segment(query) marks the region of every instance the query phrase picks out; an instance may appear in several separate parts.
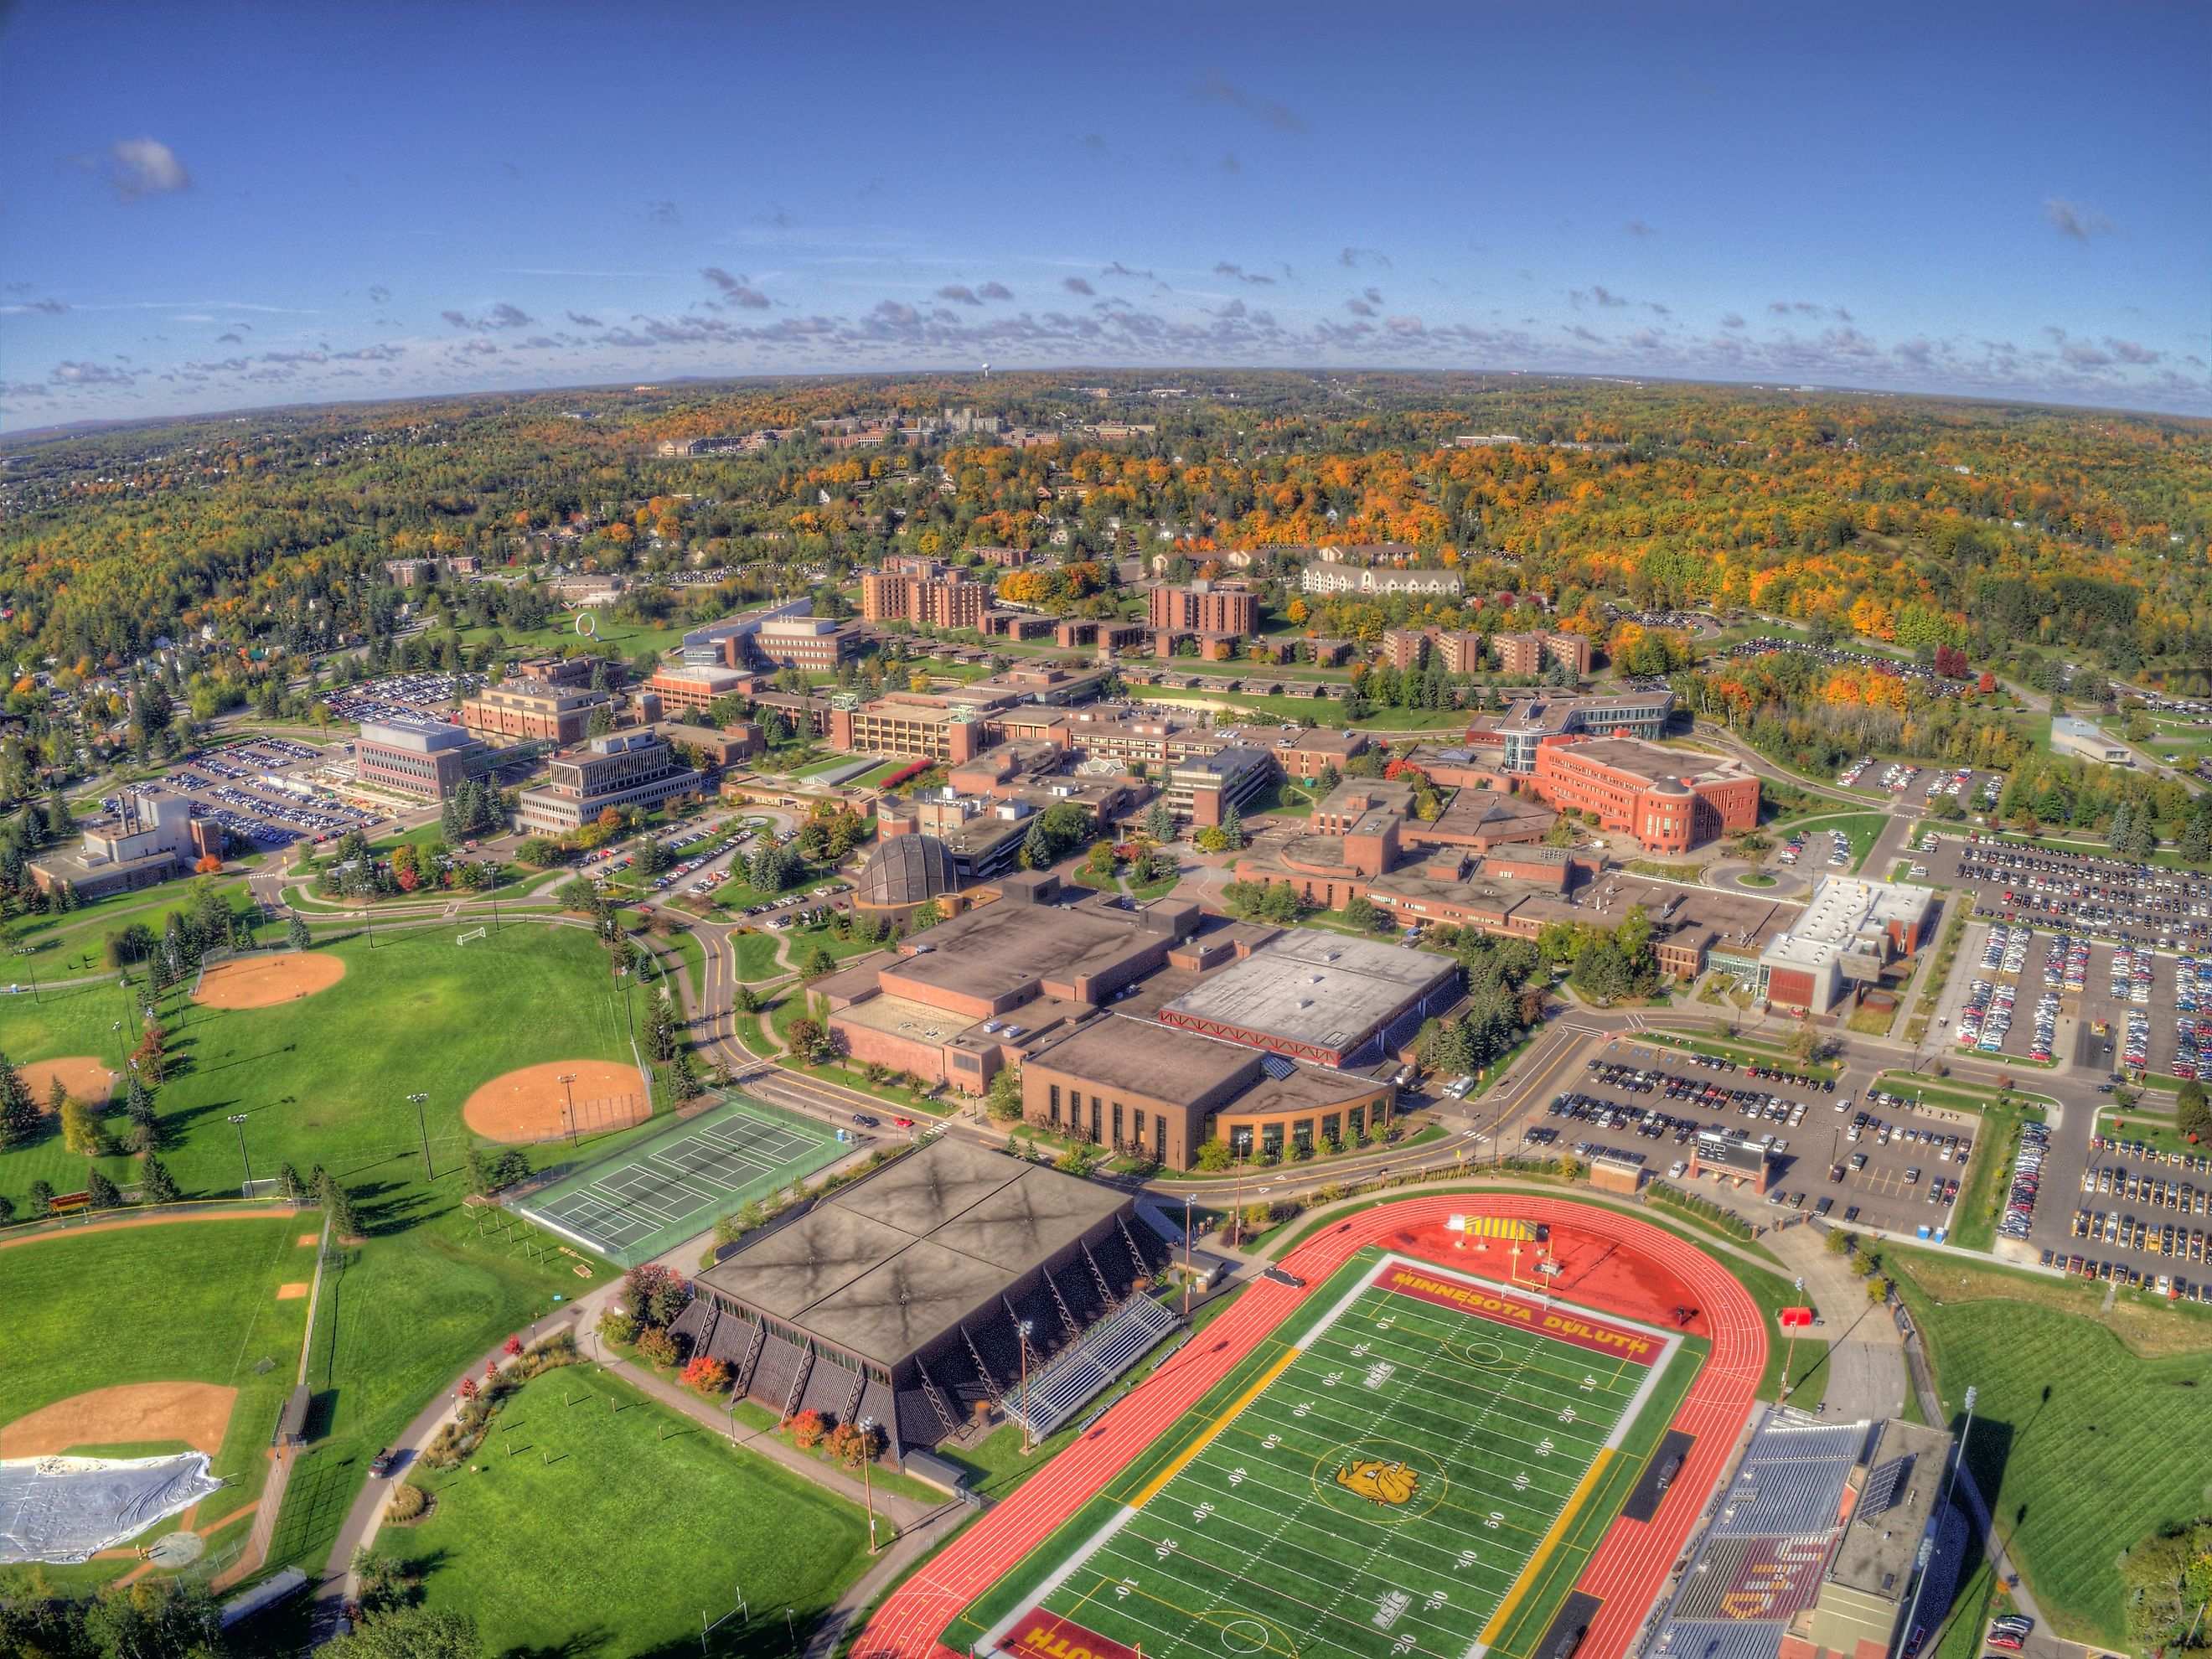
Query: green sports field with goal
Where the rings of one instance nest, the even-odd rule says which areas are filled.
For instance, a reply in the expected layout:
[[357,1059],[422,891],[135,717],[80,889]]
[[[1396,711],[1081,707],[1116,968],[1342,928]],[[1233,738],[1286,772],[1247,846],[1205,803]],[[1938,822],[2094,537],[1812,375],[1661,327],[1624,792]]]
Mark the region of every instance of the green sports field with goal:
[[1389,1254],[1362,1253],[1309,1299],[1316,1312],[1251,1360],[1029,1559],[1015,1578],[968,1609],[945,1634],[945,1645],[1022,1655],[1087,1650],[1099,1659],[1189,1652],[1293,1659],[1389,1659],[1410,1653],[1460,1659],[1531,1651],[1597,1533],[1610,1521],[1685,1389],[1692,1364],[1674,1364],[1692,1339]]

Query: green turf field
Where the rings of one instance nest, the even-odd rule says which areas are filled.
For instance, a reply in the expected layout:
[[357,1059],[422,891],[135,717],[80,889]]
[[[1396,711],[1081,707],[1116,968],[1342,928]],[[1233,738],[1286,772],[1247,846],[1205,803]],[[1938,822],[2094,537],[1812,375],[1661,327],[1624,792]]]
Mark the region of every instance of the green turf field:
[[1947,1412],[1956,1425],[1969,1383],[1978,1392],[1966,1457],[2014,1559],[2057,1635],[2118,1646],[2126,1643],[2122,1584],[2112,1565],[2117,1554],[2168,1524],[2189,1522],[2204,1513],[2207,1466],[2200,1449],[2212,1438],[2212,1389],[2203,1386],[2212,1358],[2212,1317],[2130,1291],[2107,1313],[2102,1285],[2062,1282],[1893,1247],[1884,1252],[1926,1344]]
[[[196,1381],[237,1389],[226,1437],[211,1470],[234,1483],[213,1500],[204,1520],[244,1508],[258,1495],[266,1473],[265,1451],[284,1401],[295,1383],[307,1308],[306,1299],[277,1299],[280,1285],[312,1281],[316,1250],[296,1241],[319,1226],[319,1218],[309,1216],[173,1222],[152,1226],[61,1232],[0,1251],[0,1421],[10,1422],[70,1396],[118,1384]],[[45,1570],[73,1579],[106,1579],[131,1564],[95,1560],[77,1567]],[[171,1447],[110,1443],[100,1450],[142,1456]],[[173,1530],[180,1516],[162,1524],[156,1532]]]
[[1559,1309],[1599,1334],[1594,1348],[1544,1329],[1536,1304],[1404,1258],[1364,1252],[1310,1297],[1311,1321],[1255,1356],[1025,1565],[1020,1583],[995,1590],[957,1620],[947,1643],[1017,1645],[1040,1631],[1107,1656],[1191,1650],[1298,1659],[1339,1654],[1379,1659],[1412,1649],[1460,1656],[1480,1642],[1506,1654],[1527,1653],[1621,1500],[1674,1397],[1670,1362],[1682,1344],[1664,1333]]
[[[449,929],[386,933],[373,951],[362,936],[321,948],[347,963],[347,977],[315,996],[258,1011],[214,1011],[173,994],[163,1006],[173,1068],[155,1097],[168,1139],[161,1155],[186,1196],[236,1195],[243,1170],[234,1113],[245,1114],[245,1153],[258,1178],[274,1176],[281,1160],[305,1173],[316,1162],[356,1184],[391,1182],[410,1159],[419,1176],[422,1153],[411,1092],[422,1091],[434,1166],[458,1167],[470,1139],[459,1111],[470,1091],[506,1071],[541,1061],[573,1058],[629,1060],[627,1018],[611,988],[605,953],[586,929],[515,925],[461,949]],[[2,1045],[15,1061],[88,1054],[119,1065],[117,1022],[131,1013],[113,982],[28,1000],[9,998]],[[33,1181],[42,1178],[63,1193],[82,1188],[87,1161],[65,1152],[58,1133],[0,1157],[0,1191],[21,1204]],[[114,1157],[102,1165],[118,1183],[135,1179],[133,1159]]]
[[433,1492],[435,1507],[424,1522],[382,1530],[377,1548],[416,1565],[428,1607],[471,1614],[489,1653],[561,1654],[573,1659],[700,1651],[701,1614],[717,1620],[746,1601],[750,1618],[731,1617],[710,1633],[708,1656],[787,1654],[788,1628],[805,1634],[867,1561],[862,1512],[763,1457],[744,1452],[586,1364],[550,1370],[524,1385],[499,1413],[495,1431],[474,1461],[481,1473],[422,1470],[410,1478]]

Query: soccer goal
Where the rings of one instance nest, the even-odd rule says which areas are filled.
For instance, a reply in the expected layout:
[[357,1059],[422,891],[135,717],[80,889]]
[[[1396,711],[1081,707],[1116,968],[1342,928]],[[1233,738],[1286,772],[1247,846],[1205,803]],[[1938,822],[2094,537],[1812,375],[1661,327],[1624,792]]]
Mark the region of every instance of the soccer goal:
[[457,936],[457,946],[464,946],[472,940],[487,939],[489,930],[487,927],[481,926],[474,929],[463,932]]

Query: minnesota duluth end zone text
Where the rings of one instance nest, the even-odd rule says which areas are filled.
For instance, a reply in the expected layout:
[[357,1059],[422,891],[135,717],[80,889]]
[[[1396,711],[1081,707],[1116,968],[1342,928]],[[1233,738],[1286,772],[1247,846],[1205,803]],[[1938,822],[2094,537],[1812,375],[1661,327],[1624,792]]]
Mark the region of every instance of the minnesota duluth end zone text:
[[1473,1285],[1431,1277],[1412,1269],[1398,1268],[1385,1275],[1381,1283],[1391,1291],[1501,1322],[1535,1330],[1576,1346],[1649,1365],[1658,1358],[1662,1345],[1656,1340],[1569,1310],[1544,1308]]

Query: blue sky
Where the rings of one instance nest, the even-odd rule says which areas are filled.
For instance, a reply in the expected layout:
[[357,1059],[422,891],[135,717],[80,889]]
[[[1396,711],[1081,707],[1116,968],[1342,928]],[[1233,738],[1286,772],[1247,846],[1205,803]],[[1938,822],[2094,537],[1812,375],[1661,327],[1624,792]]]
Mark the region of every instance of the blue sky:
[[994,365],[1304,365],[1518,368],[1887,388],[2212,413],[2212,230],[2204,161],[2212,152],[2212,7],[1246,6],[744,8],[662,5],[92,5],[26,0],[0,26],[0,427],[349,398],[705,375]]

